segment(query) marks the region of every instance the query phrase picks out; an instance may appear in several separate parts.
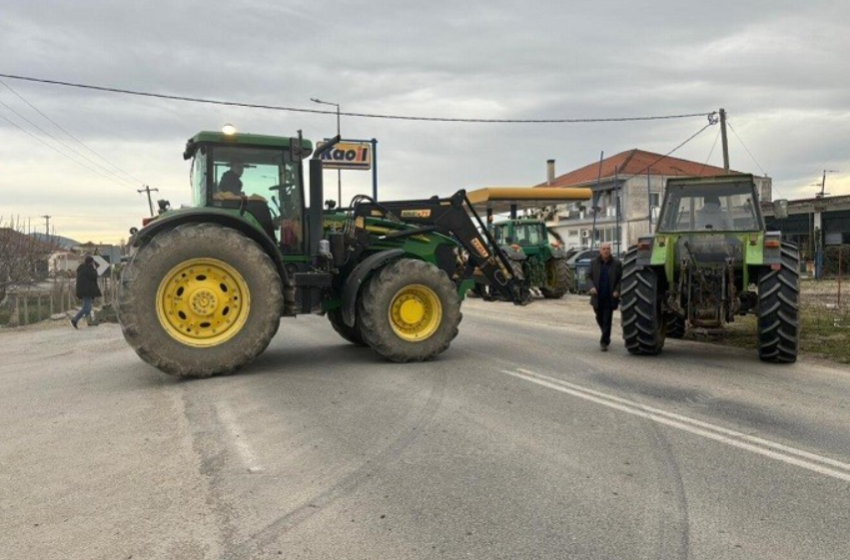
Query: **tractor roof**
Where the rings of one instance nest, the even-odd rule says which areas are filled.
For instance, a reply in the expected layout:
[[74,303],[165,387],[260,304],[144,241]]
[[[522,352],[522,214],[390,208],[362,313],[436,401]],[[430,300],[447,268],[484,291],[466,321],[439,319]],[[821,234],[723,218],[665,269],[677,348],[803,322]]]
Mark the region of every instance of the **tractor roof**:
[[[292,144],[297,144],[299,138],[262,135],[244,133],[228,134],[218,131],[203,131],[188,140],[183,159],[190,159],[194,154],[197,144],[204,143],[209,143],[225,145],[234,145],[267,148],[289,149]],[[307,157],[312,152],[313,146],[312,141],[305,139],[301,139],[301,145],[303,157]]]
[[468,192],[467,195],[474,208],[479,211],[490,209],[495,213],[508,212],[512,205],[516,205],[517,209],[540,208],[547,205],[579,200],[588,200],[593,196],[590,188],[539,188],[517,187],[488,187]]

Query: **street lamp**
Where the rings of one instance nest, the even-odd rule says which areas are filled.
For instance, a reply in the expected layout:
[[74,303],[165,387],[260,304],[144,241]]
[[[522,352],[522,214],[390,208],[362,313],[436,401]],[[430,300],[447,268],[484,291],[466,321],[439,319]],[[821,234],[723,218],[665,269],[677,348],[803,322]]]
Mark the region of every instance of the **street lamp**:
[[828,173],[836,173],[839,171],[835,170],[825,170],[827,169],[823,170],[823,174],[821,186],[821,191],[819,197],[819,198],[823,198],[827,193],[825,193],[825,189],[826,175]]
[[[320,100],[316,98],[311,98],[310,100],[315,103],[333,106],[337,107],[336,108],[337,120],[337,135],[341,137],[340,126],[340,105],[336,103],[328,102]],[[338,176],[338,196],[337,200],[339,208],[342,208],[341,181],[341,169],[337,168]]]

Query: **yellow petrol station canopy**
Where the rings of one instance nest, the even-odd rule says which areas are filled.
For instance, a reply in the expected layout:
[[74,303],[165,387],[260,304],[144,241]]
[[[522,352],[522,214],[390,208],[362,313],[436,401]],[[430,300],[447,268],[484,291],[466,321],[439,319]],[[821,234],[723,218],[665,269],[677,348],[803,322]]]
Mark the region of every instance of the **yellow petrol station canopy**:
[[489,209],[495,214],[509,212],[512,205],[516,205],[517,210],[538,208],[570,201],[584,201],[592,198],[592,192],[590,188],[516,187],[488,187],[467,192],[468,197],[476,211],[483,212]]

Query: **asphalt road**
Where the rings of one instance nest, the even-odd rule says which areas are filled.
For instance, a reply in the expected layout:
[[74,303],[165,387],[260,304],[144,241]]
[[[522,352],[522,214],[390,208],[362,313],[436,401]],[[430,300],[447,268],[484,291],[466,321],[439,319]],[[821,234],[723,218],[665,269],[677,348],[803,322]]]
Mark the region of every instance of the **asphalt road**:
[[127,347],[116,324],[74,331],[70,327],[3,331],[0,340],[0,559],[246,559],[269,558],[354,559],[461,558],[502,559],[845,559],[850,551],[850,370],[804,359],[794,366],[762,365],[752,351],[670,340],[661,357],[643,358],[627,355],[619,338],[609,353],[599,353],[591,314],[583,301],[570,299],[559,302],[538,301],[526,308],[472,301],[465,303],[461,332],[449,351],[431,363],[395,365],[342,341],[321,316],[286,320],[265,355],[237,375],[197,381],[176,380],[147,366]]

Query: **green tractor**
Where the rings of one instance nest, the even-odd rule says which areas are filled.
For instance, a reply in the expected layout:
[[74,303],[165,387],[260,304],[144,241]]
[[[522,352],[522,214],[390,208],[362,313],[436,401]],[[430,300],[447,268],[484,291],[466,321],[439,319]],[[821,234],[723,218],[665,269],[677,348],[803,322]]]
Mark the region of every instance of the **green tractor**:
[[526,287],[531,290],[536,289],[547,299],[561,299],[574,285],[573,273],[567,263],[565,250],[558,241],[550,243],[547,229],[543,221],[529,219],[515,219],[496,223],[492,227],[494,237],[501,248],[515,264],[515,268],[521,271],[521,276]]
[[[305,313],[325,314],[336,331],[349,342],[370,347],[387,359],[397,362],[429,360],[447,349],[458,332],[462,296],[480,276],[506,298],[518,303],[526,297],[506,258],[475,213],[468,214],[469,201],[464,190],[446,198],[381,203],[363,195],[354,198],[348,209],[323,209],[322,155],[333,148],[339,136],[314,152],[311,141],[301,138],[201,132],[188,141],[183,159],[192,160],[191,180],[194,205],[174,210],[163,200],[159,216],[145,221],[142,230],[131,229],[132,256],[122,272],[117,311],[125,338],[143,360],[167,373],[187,377],[203,377],[234,372],[262,353],[278,330],[281,318]],[[309,193],[305,189],[304,164],[313,152],[309,165]]]
[[661,352],[666,337],[682,338],[688,330],[716,332],[738,315],[755,314],[758,318],[758,354],[766,362],[793,363],[797,358],[799,334],[799,254],[795,245],[782,241],[780,232],[766,232],[752,175],[730,175],[704,178],[677,178],[668,180],[665,197],[655,234],[641,238],[624,256],[621,303],[623,336],[629,353],[654,355]]

